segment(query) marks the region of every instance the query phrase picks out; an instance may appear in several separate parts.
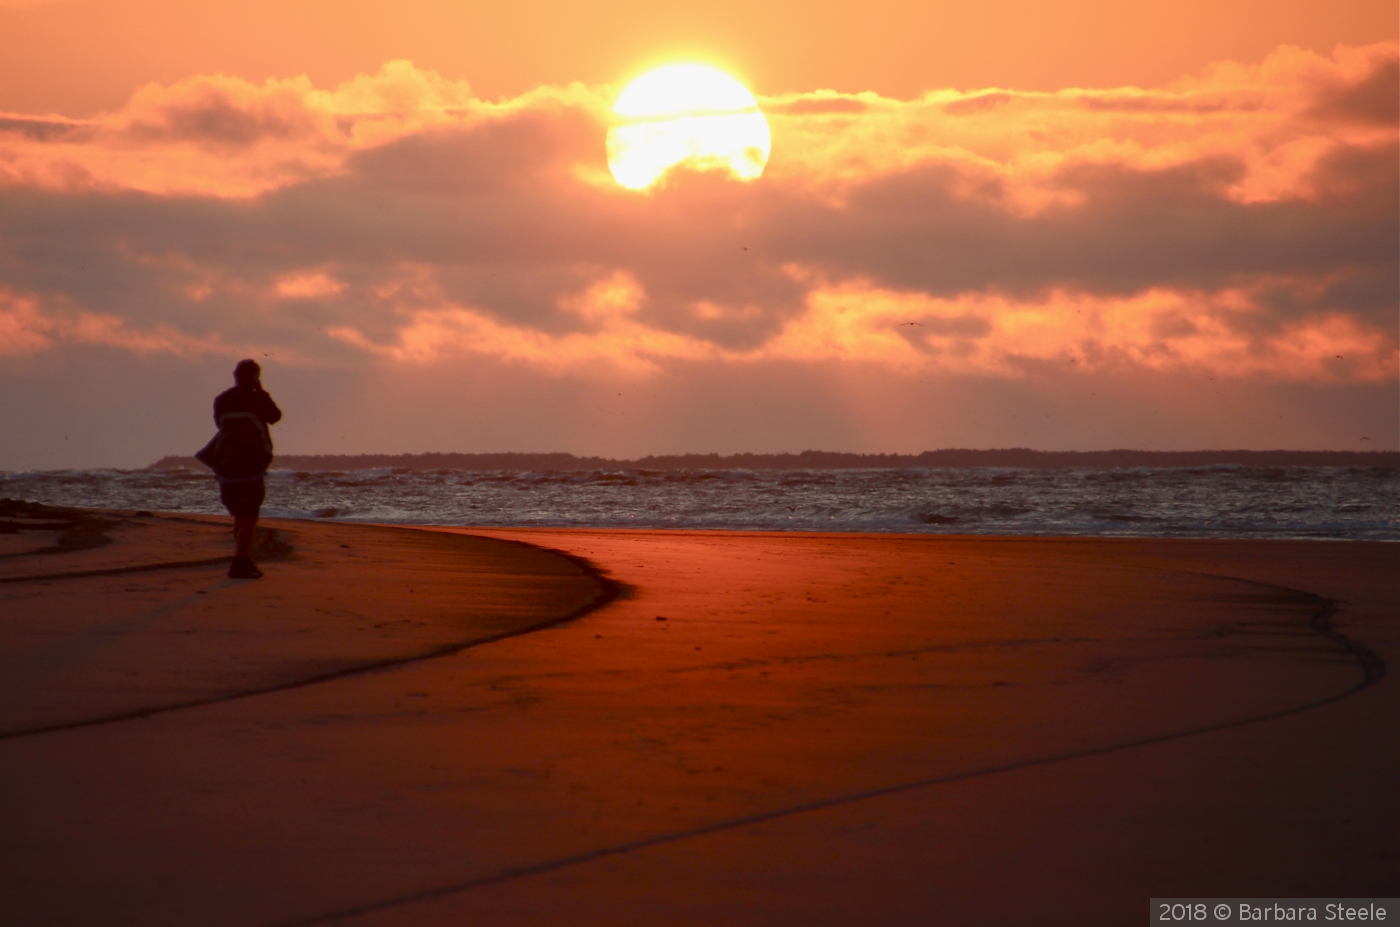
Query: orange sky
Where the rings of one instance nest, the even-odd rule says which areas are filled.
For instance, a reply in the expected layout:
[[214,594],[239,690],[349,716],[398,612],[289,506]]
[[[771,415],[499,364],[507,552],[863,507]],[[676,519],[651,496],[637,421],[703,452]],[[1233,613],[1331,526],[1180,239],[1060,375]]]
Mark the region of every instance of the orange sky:
[[485,99],[514,95],[541,84],[614,84],[651,65],[679,56],[698,57],[728,67],[764,95],[825,88],[905,98],[938,87],[1056,90],[1067,87],[1157,86],[1218,60],[1256,61],[1283,43],[1327,54],[1338,43],[1357,45],[1396,39],[1400,14],[1391,0],[1186,0],[1153,4],[1103,0],[982,0],[976,3],[927,0],[804,0],[800,3],[721,0],[686,4],[631,0],[567,3],[554,0],[464,3],[453,0],[204,0],[0,0],[0,110],[86,115],[119,105],[142,82],[171,82],[194,74],[227,73],[255,81],[306,74],[319,86],[333,85],[399,57],[455,80],[465,80]]
[[[1400,61],[1393,3],[1180,4],[1127,18],[1123,4],[862,5],[784,7],[751,3],[664,14],[648,6],[498,5],[396,4],[387,16],[366,5],[311,2],[229,6],[0,0],[0,433],[0,468],[139,464],[198,447],[208,436],[208,403],[240,356],[258,357],[288,418],[278,445],[287,453],[565,450],[585,454],[831,450],[909,452],[948,446],[1045,448],[1393,448],[1400,445],[1400,114]],[[747,78],[772,126],[773,157],[757,182],[683,171],[649,192],[624,191],[608,175],[603,142],[619,81],[684,49]]]

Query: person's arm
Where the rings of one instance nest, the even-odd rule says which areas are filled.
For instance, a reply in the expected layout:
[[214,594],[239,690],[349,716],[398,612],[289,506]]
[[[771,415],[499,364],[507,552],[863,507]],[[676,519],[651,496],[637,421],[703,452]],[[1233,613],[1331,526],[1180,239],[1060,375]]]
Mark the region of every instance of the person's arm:
[[277,423],[282,417],[282,413],[270,396],[266,391],[259,389],[257,395],[260,407],[258,411],[259,416],[269,425]]

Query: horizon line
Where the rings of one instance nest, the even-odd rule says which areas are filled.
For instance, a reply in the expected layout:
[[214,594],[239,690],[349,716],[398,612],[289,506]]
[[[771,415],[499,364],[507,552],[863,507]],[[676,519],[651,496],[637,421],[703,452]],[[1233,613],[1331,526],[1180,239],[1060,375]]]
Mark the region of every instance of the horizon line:
[[[335,463],[374,467],[469,469],[584,469],[604,467],[623,469],[754,468],[840,469],[933,464],[952,467],[1029,467],[1087,465],[1104,467],[1149,466],[1154,463],[1181,466],[1239,465],[1272,466],[1365,466],[1400,467],[1400,450],[1147,450],[1121,449],[1082,451],[1047,451],[1017,447],[994,449],[948,448],[909,454],[826,451],[772,452],[650,454],[638,457],[612,457],[564,452],[446,452],[279,454],[270,469],[314,469]],[[192,456],[166,455],[145,469],[204,468]]]

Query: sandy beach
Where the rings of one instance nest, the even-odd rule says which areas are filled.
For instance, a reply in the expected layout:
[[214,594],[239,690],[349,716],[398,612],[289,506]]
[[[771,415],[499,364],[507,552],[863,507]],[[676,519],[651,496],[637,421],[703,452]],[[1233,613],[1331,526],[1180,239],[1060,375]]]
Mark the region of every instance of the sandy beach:
[[1142,922],[1152,896],[1381,896],[1400,886],[1400,698],[1388,669],[1400,655],[1400,546],[1389,544],[1286,541],[1185,541],[600,530],[419,529],[268,520],[261,581],[227,580],[228,519],[107,512],[95,528],[109,543],[67,545],[73,528],[41,523],[0,538],[0,796],[0,922],[30,925],[889,924],[1023,925]]

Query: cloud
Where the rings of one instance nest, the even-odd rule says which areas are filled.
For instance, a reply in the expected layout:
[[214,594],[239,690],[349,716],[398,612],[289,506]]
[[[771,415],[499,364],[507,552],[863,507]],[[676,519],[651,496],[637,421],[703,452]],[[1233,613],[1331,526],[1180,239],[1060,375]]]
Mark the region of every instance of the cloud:
[[1256,65],[1221,64],[1164,88],[1069,89],[1055,93],[933,90],[912,101],[821,91],[760,100],[773,128],[773,157],[758,183],[681,170],[646,194],[619,189],[604,164],[608,88],[548,87],[494,104],[472,97],[469,87],[400,61],[326,91],[301,78],[255,83],[208,75],[140,89],[120,111],[88,120],[0,113],[0,355],[31,356],[81,343],[172,355],[268,353],[306,367],[427,369],[482,357],[551,377],[655,376],[690,363],[752,369],[854,363],[917,375],[1017,378],[1051,364],[1078,378],[1132,370],[1319,385],[1392,382],[1396,377],[1397,252],[1397,47],[1390,42],[1321,56],[1283,47]]
[[40,311],[36,302],[0,289],[0,356],[33,354],[48,350],[58,344],[99,345],[117,348],[139,354],[163,353],[183,356],[228,353],[229,347],[216,338],[204,339],[187,334],[170,325],[163,324],[136,331],[122,319],[114,316],[82,311]]
[[1241,289],[1205,294],[1153,289],[1127,300],[1053,291],[1035,302],[999,296],[943,300],[849,285],[813,294],[813,310],[792,323],[768,348],[772,356],[796,360],[838,359],[876,362],[941,373],[1015,376],[1028,367],[1052,364],[1081,375],[1137,367],[1158,371],[1226,372],[1235,377],[1264,376],[1310,382],[1385,382],[1398,374],[1393,344],[1382,329],[1359,325],[1353,317],[1338,313],[1314,315],[1261,333],[1240,322],[1262,312],[1257,294]]
[[346,285],[324,272],[315,270],[289,272],[278,278],[274,286],[275,294],[283,299],[318,299],[336,296],[346,289]]
[[386,63],[376,74],[359,76],[331,90],[319,90],[304,76],[256,84],[225,75],[195,76],[171,85],[150,84],[138,90],[120,111],[86,121],[0,113],[0,182],[54,189],[136,190],[163,195],[189,194],[230,198],[253,197],[274,189],[338,173],[354,153],[437,127],[464,127],[516,106],[540,105],[541,97],[568,96],[569,91],[548,89],[502,105],[475,100],[467,83],[447,80],[402,60]]

